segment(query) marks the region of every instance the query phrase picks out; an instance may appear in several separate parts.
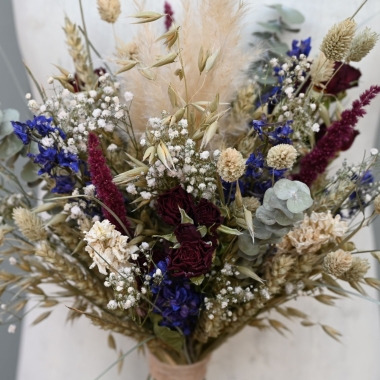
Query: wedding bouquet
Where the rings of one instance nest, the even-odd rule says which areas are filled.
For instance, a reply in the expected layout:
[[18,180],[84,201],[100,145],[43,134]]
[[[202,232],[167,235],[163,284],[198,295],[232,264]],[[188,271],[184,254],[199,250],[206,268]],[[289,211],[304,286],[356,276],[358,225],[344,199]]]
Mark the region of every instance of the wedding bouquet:
[[[371,86],[345,111],[340,103],[347,90],[358,83],[360,72],[348,64],[362,60],[374,46],[379,36],[367,28],[358,33],[355,15],[337,23],[327,33],[316,57],[310,58],[311,40],[295,41],[289,50],[277,37],[282,30],[292,30],[288,24],[302,22],[301,14],[275,4],[280,19],[261,24],[268,31],[255,34],[262,41],[248,52],[241,45],[241,23],[247,8],[242,2],[209,0],[202,2],[183,1],[183,21],[177,25],[168,3],[164,14],[147,11],[137,4],[135,39],[126,43],[117,38],[115,55],[105,67],[93,68],[91,56],[99,54],[91,41],[83,20],[82,28],[65,18],[64,33],[76,72],[57,66],[58,74],[48,79],[50,89],[46,89],[32,76],[41,96],[40,102],[26,95],[33,118],[22,123],[14,110],[1,113],[0,156],[8,162],[1,165],[1,177],[14,182],[19,192],[9,191],[3,183],[0,207],[0,263],[7,258],[19,272],[0,271],[0,293],[13,295],[1,307],[0,315],[11,333],[29,299],[38,300],[37,306],[51,308],[60,303],[70,305],[69,320],[84,316],[100,328],[134,338],[150,352],[151,374],[156,380],[176,378],[203,379],[210,354],[244,327],[272,328],[281,333],[288,327],[274,317],[274,311],[288,318],[299,318],[303,326],[318,325],[337,341],[341,334],[332,327],[316,323],[303,311],[285,305],[302,295],[332,306],[337,295],[358,294],[367,299],[364,285],[380,288],[380,281],[366,276],[370,266],[352,240],[355,234],[373,221],[380,212],[380,189],[372,174],[379,161],[378,150],[373,148],[355,165],[345,161],[334,174],[328,167],[341,152],[349,149],[359,132],[355,127],[371,100],[380,92],[380,86]],[[108,23],[115,24],[121,11],[119,0],[98,0],[99,16]],[[11,168],[20,155],[30,158],[20,175],[30,187],[39,186],[37,191],[26,192]],[[157,36],[155,22],[165,16],[167,32]],[[46,311],[34,323],[47,318],[52,311]],[[116,344],[110,334],[110,346]],[[354,290],[346,290],[345,282]],[[371,252],[379,260],[380,254]]]

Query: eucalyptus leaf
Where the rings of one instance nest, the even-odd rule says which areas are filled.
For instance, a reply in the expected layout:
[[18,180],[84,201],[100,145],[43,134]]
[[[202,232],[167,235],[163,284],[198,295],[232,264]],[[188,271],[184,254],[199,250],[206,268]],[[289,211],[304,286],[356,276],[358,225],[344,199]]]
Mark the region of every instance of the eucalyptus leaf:
[[244,231],[243,234],[238,237],[238,248],[248,256],[252,256],[257,254],[257,252],[255,252],[254,244],[250,235],[248,231]]
[[276,223],[275,219],[274,218],[273,212],[266,210],[265,207],[261,206],[256,210],[256,218],[260,221],[266,225],[272,225]]
[[281,33],[282,28],[281,27],[279,24],[258,22],[259,25],[268,30],[275,33]]
[[305,18],[302,13],[301,13],[297,10],[293,8],[291,8],[281,4],[276,4],[272,5],[269,5],[270,8],[277,10],[281,17],[284,21],[290,24],[299,24],[304,22]]
[[4,158],[6,159],[12,156],[18,152],[19,151],[20,151],[23,146],[23,144],[21,140],[19,140],[15,134],[9,134],[3,139],[2,140],[0,144],[0,158]]
[[298,213],[303,211],[307,209],[313,204],[313,200],[312,199],[309,195],[302,191],[298,191],[295,195],[295,196],[287,200],[287,206],[289,210],[290,211],[294,213]]
[[12,127],[11,121],[18,121],[20,116],[19,112],[17,110],[11,109],[7,109],[3,111],[3,115],[0,126],[0,137],[3,137],[8,135],[14,132],[13,125]]
[[258,83],[264,85],[276,85],[278,82],[278,78],[276,77],[271,76],[268,76],[264,77],[259,77],[257,80]]
[[274,185],[273,189],[276,196],[277,197],[282,200],[287,200],[293,196],[299,189],[299,188],[296,184],[291,181],[287,179],[281,179]]
[[304,192],[308,194],[309,195],[311,194],[310,191],[309,187],[304,183],[299,181],[294,181],[292,182],[296,185],[299,190]]
[[26,182],[33,182],[39,178],[39,177],[37,173],[39,169],[39,167],[31,161],[29,161],[23,168],[20,174],[21,174],[21,178]]
[[287,216],[280,210],[276,210],[274,214],[274,215],[276,222],[282,226],[287,226],[293,224],[293,220]]
[[[289,48],[287,44],[279,41],[271,41],[269,42],[270,46],[270,50],[274,52],[279,55],[285,55],[289,50]],[[279,81],[277,79],[277,82],[276,83]],[[278,78],[274,78],[276,79]]]
[[162,320],[161,316],[160,319],[156,318],[154,319],[154,323],[153,330],[155,334],[157,337],[175,350],[180,352],[182,351],[185,340],[183,335],[181,335],[178,331],[174,331],[168,328],[169,327],[161,326],[159,324],[160,320]]

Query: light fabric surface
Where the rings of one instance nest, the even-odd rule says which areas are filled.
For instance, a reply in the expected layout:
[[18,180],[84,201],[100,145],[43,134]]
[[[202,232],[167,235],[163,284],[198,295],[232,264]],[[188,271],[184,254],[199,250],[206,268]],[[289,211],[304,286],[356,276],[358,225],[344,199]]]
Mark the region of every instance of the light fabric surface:
[[[337,343],[327,336],[317,327],[304,328],[295,322],[287,323],[293,332],[285,338],[272,331],[261,332],[248,327],[220,349],[213,355],[209,370],[208,380],[271,380],[275,379],[290,380],[355,380],[360,379],[375,380],[380,378],[380,331],[379,306],[359,299],[346,299],[338,302],[338,307],[323,306],[314,300],[300,299],[295,306],[310,315],[312,319],[334,327],[343,333],[342,344]],[[39,379],[44,380],[92,380],[118,356],[107,348],[107,333],[91,326],[87,320],[81,319],[73,325],[65,322],[66,310],[64,306],[54,311],[51,317],[36,327],[30,327],[31,322],[41,311],[33,311],[26,319],[24,325],[18,375],[17,380]],[[64,12],[74,21],[80,22],[78,0],[13,0],[20,46],[23,57],[38,80],[44,83],[50,75],[56,72],[51,62],[72,69],[71,59],[65,49],[64,37],[62,29]],[[298,8],[306,17],[299,38],[313,37],[312,57],[316,55],[324,34],[332,24],[351,15],[360,3],[360,0],[303,0],[284,0],[280,3]],[[364,151],[373,147],[379,123],[380,97],[368,108],[369,114],[360,122],[359,129],[361,133],[347,157],[354,162],[360,162]],[[87,26],[94,44],[108,57],[112,54],[114,47],[112,27],[101,21],[97,13],[95,1],[84,0]],[[380,84],[380,45],[359,65],[363,73],[360,88],[350,91],[350,99],[343,102],[346,106],[365,89],[372,84]],[[125,361],[121,377],[113,369],[103,379],[121,379],[136,380],[145,379],[148,373],[142,353],[133,352]],[[255,21],[267,21],[272,12],[262,4],[270,4],[274,2],[255,0],[252,5],[244,31],[248,44],[252,32],[260,29]],[[380,32],[380,1],[370,0],[357,17],[360,27],[369,26]],[[131,1],[124,0],[122,4],[123,12],[120,20],[116,25],[116,32],[125,42],[130,39],[132,29],[126,16],[132,13]],[[356,239],[357,245],[364,249],[374,249],[373,231],[367,228]],[[117,337],[118,347],[125,352],[135,344],[132,340],[122,337]],[[162,12],[163,0],[148,0],[146,9]],[[180,8],[180,0],[172,2],[175,12]],[[370,292],[371,296],[376,297],[376,293]],[[295,35],[288,35],[290,41]]]

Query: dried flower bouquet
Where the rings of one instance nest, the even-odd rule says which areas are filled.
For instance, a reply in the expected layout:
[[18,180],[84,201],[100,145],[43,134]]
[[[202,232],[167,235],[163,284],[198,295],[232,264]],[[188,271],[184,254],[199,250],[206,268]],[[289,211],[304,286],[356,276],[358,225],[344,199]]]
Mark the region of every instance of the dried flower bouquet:
[[[351,240],[361,228],[369,225],[380,212],[379,186],[372,174],[380,156],[373,148],[359,164],[344,163],[335,174],[328,172],[329,164],[352,145],[359,131],[354,128],[370,102],[380,91],[380,86],[371,86],[345,111],[339,102],[361,74],[348,63],[362,60],[376,44],[378,35],[367,28],[358,33],[354,16],[338,23],[327,32],[316,59],[309,58],[311,39],[295,42],[286,55],[272,50],[243,53],[240,43],[240,28],[247,6],[232,0],[201,2],[183,1],[184,17],[181,26],[175,24],[171,8],[167,3],[164,15],[139,8],[133,17],[139,22],[134,40],[125,44],[119,40],[111,67],[93,69],[91,57],[96,51],[85,28],[77,27],[66,16],[64,30],[76,73],[57,66],[59,74],[49,79],[52,95],[36,82],[41,96],[40,103],[27,95],[34,117],[25,122],[17,121],[17,114],[10,109],[1,114],[1,155],[11,166],[20,154],[30,157],[21,175],[30,186],[39,184],[44,198],[25,191],[7,166],[1,165],[1,173],[15,182],[20,194],[3,193],[1,200],[0,263],[7,258],[20,270],[16,274],[0,270],[0,294],[13,293],[10,301],[1,305],[2,320],[14,332],[14,324],[30,298],[38,300],[38,306],[52,308],[59,303],[70,304],[69,319],[85,316],[97,327],[137,339],[138,347],[145,344],[156,359],[169,364],[189,364],[201,361],[247,325],[262,329],[269,327],[281,332],[288,327],[268,314],[273,310],[286,317],[298,317],[304,326],[318,325],[303,312],[285,305],[302,294],[332,306],[336,297],[355,291],[365,296],[364,284],[378,289],[380,281],[366,276],[369,264]],[[121,12],[119,0],[98,1],[99,14],[104,21],[115,24]],[[155,36],[154,22],[165,16],[166,34]],[[326,325],[320,327],[336,340],[341,333]],[[47,291],[46,283],[61,287],[61,293]],[[35,322],[40,322],[52,312],[47,310]],[[347,291],[341,281],[348,283],[355,290]],[[266,77],[255,75],[266,71]]]

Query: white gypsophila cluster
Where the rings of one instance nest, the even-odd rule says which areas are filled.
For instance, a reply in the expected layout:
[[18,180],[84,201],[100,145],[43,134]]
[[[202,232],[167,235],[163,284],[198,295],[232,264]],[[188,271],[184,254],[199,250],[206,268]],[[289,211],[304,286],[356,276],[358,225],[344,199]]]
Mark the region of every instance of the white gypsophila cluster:
[[240,286],[233,286],[230,280],[229,281],[227,276],[231,276],[235,273],[233,267],[229,264],[225,263],[224,267],[221,271],[221,275],[219,275],[214,271],[211,272],[211,276],[217,282],[219,290],[216,294],[214,298],[209,298],[205,297],[205,307],[209,319],[213,320],[215,315],[220,315],[222,320],[226,322],[232,322],[236,321],[238,317],[235,310],[238,305],[246,303],[252,300],[256,297],[255,293],[259,292],[259,289],[251,285],[244,288]]
[[[165,188],[165,182],[167,177],[176,178],[183,184],[186,191],[194,195],[209,199],[211,198],[217,188],[215,175],[216,163],[220,152],[216,151],[212,153],[206,150],[202,151],[197,151],[195,142],[188,137],[187,120],[183,119],[177,123],[170,125],[162,125],[162,119],[152,117],[149,121],[150,127],[141,139],[140,144],[147,149],[163,143],[167,149],[168,153],[173,164],[173,167],[168,167],[160,158],[157,153],[145,177],[147,184],[147,192],[141,192],[140,194],[144,199],[148,199],[155,190]],[[135,186],[131,183],[127,188],[127,192],[134,194],[138,193]],[[164,112],[163,117],[167,116]]]
[[[77,93],[71,93],[69,90],[60,88],[55,90],[56,94],[41,104],[30,98],[30,94],[27,94],[28,104],[31,111],[36,115],[43,115],[47,117],[54,117],[55,126],[62,129],[67,134],[67,138],[64,142],[56,132],[54,138],[46,137],[41,140],[42,145],[46,147],[51,146],[55,143],[65,152],[76,154],[87,151],[87,137],[90,131],[95,131],[107,134],[111,134],[119,123],[128,123],[128,115],[130,104],[133,94],[127,92],[125,97],[119,95],[119,83],[113,81],[108,73],[99,77],[97,90],[84,91]],[[116,150],[115,145],[111,143],[108,150],[112,152]]]
[[304,93],[297,93],[297,89],[300,85],[299,83],[305,81],[305,73],[310,69],[311,61],[302,53],[299,58],[293,56],[286,59],[286,63],[280,66],[278,60],[274,58],[270,61],[270,65],[277,70],[277,74],[283,78],[282,85],[282,91],[285,95],[276,109],[277,122],[293,120],[294,137],[298,139],[306,136],[313,132],[318,132],[320,128],[317,115],[318,111],[317,106],[313,101],[306,97]]
[[146,289],[142,287],[140,291],[137,289],[136,282],[133,271],[131,267],[127,267],[120,269],[119,274],[111,273],[106,279],[104,283],[105,287],[112,287],[115,293],[115,299],[110,301],[107,306],[108,309],[114,310],[118,308],[126,310],[136,306],[140,300],[142,292],[143,294]]
[[[89,216],[91,213],[91,208],[97,207],[95,203],[91,201],[86,201],[82,198],[75,199],[71,199],[70,202],[66,203],[64,207],[64,211],[68,214],[66,221],[73,220],[77,221],[78,225],[85,227],[88,225],[90,220],[93,222],[99,221],[100,219],[98,215],[96,215],[91,218]],[[92,198],[95,194],[95,186],[91,184],[83,188],[84,194]],[[72,196],[76,196],[80,195],[79,189],[75,189],[72,193]]]
[[130,265],[128,261],[131,255],[137,251],[138,247],[134,245],[130,246],[128,244],[128,237],[123,235],[114,228],[116,227],[106,219],[101,222],[96,221],[90,230],[85,235],[84,241],[85,240],[87,244],[85,249],[93,260],[93,263],[90,268],[98,267],[100,273],[107,275],[107,270],[119,270]]

